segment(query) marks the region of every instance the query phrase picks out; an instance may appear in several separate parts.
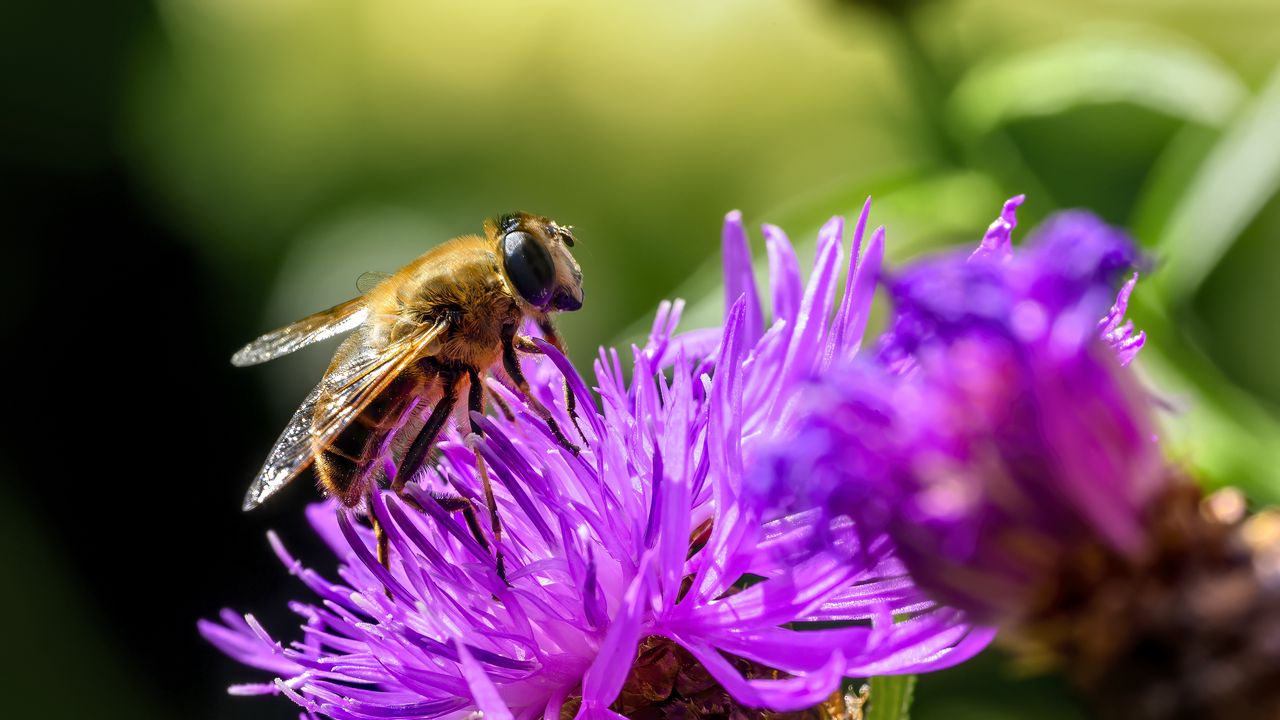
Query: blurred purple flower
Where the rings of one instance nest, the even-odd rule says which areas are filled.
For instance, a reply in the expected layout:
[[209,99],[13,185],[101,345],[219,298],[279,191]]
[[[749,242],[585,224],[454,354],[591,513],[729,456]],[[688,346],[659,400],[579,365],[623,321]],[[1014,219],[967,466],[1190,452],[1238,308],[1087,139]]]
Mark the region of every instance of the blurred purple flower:
[[939,599],[990,623],[1026,612],[1067,557],[1096,537],[1121,555],[1136,556],[1144,550],[1146,510],[1169,478],[1154,436],[1150,401],[1126,366],[1146,339],[1122,319],[1136,276],[1115,297],[1118,280],[1139,258],[1129,238],[1086,212],[1065,212],[1047,220],[1018,252],[1009,247],[1020,197],[1011,199],[972,255],[949,253],[917,261],[884,279],[895,310],[873,362],[860,358],[833,369],[808,390],[796,439],[775,450],[750,485],[766,506],[790,511],[817,506],[831,518],[850,516],[864,538],[887,531],[915,581]]
[[[896,307],[873,360],[862,358],[838,364],[802,392],[795,437],[763,452],[745,486],[766,517],[818,508],[817,549],[839,548],[824,528],[851,524],[860,539],[888,536],[914,581],[932,597],[1000,628],[1002,641],[1028,669],[1057,668],[1082,692],[1096,717],[1153,720],[1280,717],[1280,511],[1249,514],[1242,494],[1226,490],[1205,499],[1184,470],[1163,458],[1154,432],[1153,403],[1128,365],[1145,339],[1123,318],[1136,276],[1114,291],[1138,256],[1130,240],[1087,213],[1070,212],[1049,219],[1017,252],[1009,246],[1019,198],[1012,199],[972,256],[944,255],[911,264],[883,281]],[[854,545],[850,560],[857,563],[862,545]]]
[[[883,251],[883,231],[876,231],[861,262],[857,261],[868,212],[865,206],[857,224],[844,294],[834,308],[842,255],[843,220],[834,217],[820,231],[813,273],[803,284],[791,244],[778,228],[765,226],[774,322],[766,330],[740,214],[730,213],[723,230],[727,316],[723,328],[675,334],[682,305],[662,304],[646,347],[635,349],[630,385],[616,351],[602,352],[595,365],[598,401],[572,366],[550,346],[528,372],[541,400],[568,422],[558,397],[563,376],[578,399],[586,448],[580,458],[563,451],[538,418],[523,411],[515,421],[480,417],[484,439],[448,436],[441,462],[409,486],[427,513],[416,512],[393,496],[375,496],[370,510],[387,529],[392,547],[390,572],[375,561],[372,532],[323,504],[308,510],[314,527],[343,561],[336,584],[301,566],[273,535],[271,543],[285,564],[320,600],[290,606],[304,619],[302,640],[283,647],[252,618],[224,611],[221,623],[200,622],[204,636],[238,661],[278,676],[273,683],[235,686],[235,694],[285,694],[310,713],[345,719],[456,716],[477,710],[489,718],[630,715],[676,703],[692,714],[714,707],[807,711],[830,697],[845,676],[923,672],[961,662],[987,645],[993,631],[969,626],[962,611],[937,606],[915,589],[883,533],[851,530],[847,522],[816,526],[817,511],[763,515],[743,481],[763,447],[791,438],[797,421],[796,392],[811,377],[852,357],[860,344]],[[492,556],[430,498],[431,488],[446,487],[482,502],[469,442],[477,442],[493,477],[503,520],[509,585],[499,581]],[[492,386],[514,408],[525,407],[503,386]],[[795,623],[815,623],[827,629],[796,629]]]

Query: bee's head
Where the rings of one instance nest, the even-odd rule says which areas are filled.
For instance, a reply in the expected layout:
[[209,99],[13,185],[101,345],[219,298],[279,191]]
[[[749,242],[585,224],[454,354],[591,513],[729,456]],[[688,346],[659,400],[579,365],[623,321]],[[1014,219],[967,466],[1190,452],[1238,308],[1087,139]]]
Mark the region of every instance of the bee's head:
[[503,215],[485,223],[486,233],[496,244],[503,271],[509,283],[523,301],[540,312],[573,311],[582,307],[583,296],[581,269],[568,249],[576,243],[569,226],[561,226],[548,218],[518,212]]

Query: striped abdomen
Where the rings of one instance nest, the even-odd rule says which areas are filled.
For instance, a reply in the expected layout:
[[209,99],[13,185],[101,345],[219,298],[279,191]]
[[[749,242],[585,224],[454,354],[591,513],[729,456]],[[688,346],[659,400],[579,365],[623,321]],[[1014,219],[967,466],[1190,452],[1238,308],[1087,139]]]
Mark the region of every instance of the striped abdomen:
[[424,378],[416,373],[409,373],[394,381],[339,433],[316,457],[317,476],[324,490],[347,506],[357,505],[364,497],[372,484],[381,480],[385,474],[380,460],[383,453],[389,451],[393,433],[414,424],[412,417],[405,417],[418,414],[421,408],[415,402],[425,390]]

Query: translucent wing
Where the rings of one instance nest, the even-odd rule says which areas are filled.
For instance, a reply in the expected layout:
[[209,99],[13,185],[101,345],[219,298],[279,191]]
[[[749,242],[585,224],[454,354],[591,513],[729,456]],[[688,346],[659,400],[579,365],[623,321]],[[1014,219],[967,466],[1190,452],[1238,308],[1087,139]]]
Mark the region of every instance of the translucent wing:
[[311,464],[316,453],[328,446],[344,428],[401,373],[418,358],[426,354],[430,345],[446,327],[445,323],[420,326],[406,336],[382,344],[369,337],[369,326],[362,327],[343,343],[325,376],[306,398],[278,439],[245,496],[243,510],[251,510],[276,492]]
[[362,294],[367,293],[387,279],[391,277],[391,273],[380,272],[376,271],[369,271],[362,274],[357,278],[356,283],[357,291]]
[[307,317],[284,327],[265,334],[245,346],[232,356],[232,365],[247,366],[262,363],[295,351],[310,344],[347,332],[357,327],[367,319],[369,312],[363,297],[358,297]]

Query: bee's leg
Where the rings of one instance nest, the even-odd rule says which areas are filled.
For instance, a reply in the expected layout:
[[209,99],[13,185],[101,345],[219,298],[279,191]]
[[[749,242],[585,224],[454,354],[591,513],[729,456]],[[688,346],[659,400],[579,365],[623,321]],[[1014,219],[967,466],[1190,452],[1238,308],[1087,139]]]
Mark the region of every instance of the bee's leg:
[[[494,538],[497,573],[503,584],[507,582],[506,577],[504,556],[501,549],[502,539],[502,531],[501,522],[487,469],[479,449],[474,448],[477,472],[481,480],[486,504],[489,512],[492,532]],[[478,370],[474,368],[467,368],[469,381],[468,408],[470,413],[483,413],[485,392]],[[470,418],[471,432],[481,436],[482,430],[474,419]]]
[[[375,535],[376,552],[378,563],[389,571],[389,537],[369,504],[367,512],[367,516]],[[344,503],[344,506],[336,510],[339,523],[343,522],[343,515],[352,511],[352,505]],[[389,589],[384,588],[384,593],[388,599],[392,599],[392,595]]]
[[553,435],[562,446],[576,456],[580,454],[581,449],[566,438],[549,411],[532,393],[521,368],[516,351],[518,346],[522,351],[536,353],[541,352],[528,338],[516,337],[513,327],[510,332],[504,332],[503,341],[503,358],[504,368],[534,411],[546,421]]
[[[490,549],[490,543],[483,533],[473,504],[469,499],[459,496],[443,494],[433,494],[434,500],[447,512],[461,512],[469,530],[480,546],[486,551]],[[412,501],[412,505],[417,505],[416,501]]]
[[515,417],[509,405],[496,393],[489,394],[489,398],[505,418],[507,421],[514,421]]
[[458,384],[461,376],[455,371],[443,368],[439,374],[443,395],[434,407],[428,419],[406,452],[396,472],[391,487],[401,497],[404,486],[423,465],[440,432],[458,400]]
[[[432,492],[431,496],[434,501],[447,512],[461,512],[468,528],[473,537],[486,552],[490,549],[490,543],[484,535],[476,513],[474,504],[468,498],[449,494]],[[402,502],[420,513],[426,512],[415,496],[408,494],[402,486],[396,495]]]
[[[377,551],[377,557],[379,564],[390,571],[389,544],[389,538],[384,528],[371,509],[368,515],[375,536]],[[386,591],[389,598],[390,596],[390,591]]]
[[[547,341],[563,354],[567,355],[567,349],[551,318],[548,316],[538,321],[538,326]],[[566,410],[581,439],[585,442],[586,438],[578,422],[578,416],[576,406],[576,396],[573,392],[566,378],[563,382],[563,393],[566,405]]]
[[[425,512],[416,498],[404,491],[406,484],[423,465],[440,432],[457,402],[460,373],[449,369],[441,369],[438,374],[444,394],[433,408],[431,414],[403,458],[390,487],[402,501],[420,512]],[[448,512],[461,512],[472,535],[486,551],[491,546],[480,526],[475,509],[470,500],[458,496],[433,494],[433,498]],[[386,566],[381,549],[385,543],[385,534],[375,520],[375,533],[379,533],[379,560]],[[486,491],[489,484],[485,478]]]
[[[385,529],[378,519],[372,508],[372,488],[365,497],[367,517],[375,536],[376,554],[378,563],[385,569],[390,571],[389,537]],[[338,510],[339,515],[345,512],[349,512],[355,503],[349,504],[344,503],[348,507]],[[388,588],[384,588],[384,593],[388,600],[392,600],[392,593]]]

